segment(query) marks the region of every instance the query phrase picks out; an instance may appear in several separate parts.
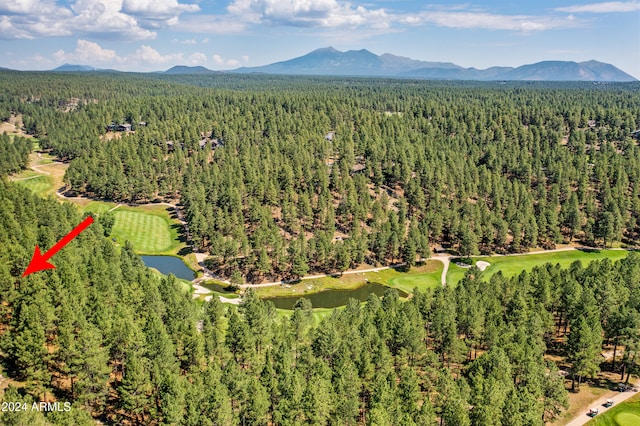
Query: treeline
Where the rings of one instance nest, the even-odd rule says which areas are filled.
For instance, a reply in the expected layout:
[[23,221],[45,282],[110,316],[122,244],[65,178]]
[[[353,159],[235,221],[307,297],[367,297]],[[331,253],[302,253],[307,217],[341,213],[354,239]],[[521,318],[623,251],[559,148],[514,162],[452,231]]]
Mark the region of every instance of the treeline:
[[32,148],[32,143],[28,138],[20,137],[11,138],[5,131],[0,137],[0,176],[15,173],[27,168],[28,164],[28,158]]
[[[210,266],[222,276],[239,270],[249,280],[300,276],[312,271],[336,272],[367,262],[386,264],[429,256],[429,245],[442,244],[462,254],[519,252],[537,246],[552,248],[558,243],[577,240],[585,244],[608,246],[614,241],[636,246],[640,236],[640,147],[630,134],[640,127],[640,96],[636,84],[511,84],[423,82],[389,80],[255,77],[239,76],[168,77],[136,76],[46,77],[56,84],[48,87],[19,74],[17,87],[30,83],[28,100],[9,87],[5,102],[22,115],[27,129],[41,136],[41,144],[71,162],[65,181],[72,190],[120,201],[144,202],[158,198],[183,201],[194,244],[211,253]],[[105,126],[111,122],[135,124],[141,120],[147,123],[132,133],[105,136]],[[72,99],[85,99],[66,109]],[[102,87],[90,89],[98,80]]]
[[54,257],[55,269],[20,278],[35,244],[48,248],[81,219],[72,205],[40,199],[3,180],[0,186],[0,242],[5,248],[0,254],[0,359],[9,384],[3,396],[4,402],[67,401],[73,405],[69,412],[44,413],[32,410],[0,413],[1,424],[93,424],[93,418],[118,424],[235,425],[339,424],[468,425],[539,425],[556,417],[567,405],[567,390],[555,364],[543,358],[549,352],[566,360],[577,385],[600,369],[602,343],[614,344],[621,363],[610,367],[624,375],[638,374],[640,339],[640,255],[633,253],[614,264],[607,260],[594,262],[584,269],[577,261],[568,269],[547,265],[508,279],[497,273],[487,282],[475,268],[455,287],[446,287],[424,293],[416,291],[405,303],[390,289],[382,300],[372,295],[366,304],[353,302],[316,323],[309,302],[301,299],[290,316],[279,316],[271,303],[263,303],[249,290],[239,307],[222,305],[217,299],[203,304],[193,300],[173,277],[161,279],[142,264],[129,245],[118,249],[104,234],[98,221]]

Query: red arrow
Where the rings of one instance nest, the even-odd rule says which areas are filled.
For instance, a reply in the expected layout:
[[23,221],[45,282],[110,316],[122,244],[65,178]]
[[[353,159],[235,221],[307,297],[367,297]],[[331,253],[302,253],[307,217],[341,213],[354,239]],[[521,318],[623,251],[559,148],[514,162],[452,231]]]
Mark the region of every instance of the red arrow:
[[87,218],[65,236],[42,256],[40,249],[36,244],[33,256],[28,267],[21,277],[24,277],[35,272],[48,269],[55,269],[56,267],[52,264],[48,262],[48,260],[82,232],[95,220],[90,215]]

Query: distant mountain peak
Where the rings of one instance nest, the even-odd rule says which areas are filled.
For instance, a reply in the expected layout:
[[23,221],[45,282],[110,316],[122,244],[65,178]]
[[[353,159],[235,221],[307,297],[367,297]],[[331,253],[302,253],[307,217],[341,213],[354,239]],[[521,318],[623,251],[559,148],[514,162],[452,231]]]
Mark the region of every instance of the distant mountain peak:
[[163,72],[163,74],[213,74],[217,72],[202,66],[195,66],[177,65]]
[[417,60],[388,53],[377,55],[365,49],[342,52],[331,47],[324,47],[312,51],[302,56],[264,66],[242,68],[232,71],[238,73],[256,73],[302,75],[318,75],[419,78],[428,79],[500,81],[504,80],[565,81],[604,81],[609,82],[636,81],[636,79],[612,65],[592,60],[580,63],[569,61],[544,61],[514,68],[496,66],[481,70],[474,68],[465,68],[450,62],[432,62]]
[[339,51],[334,48],[330,46],[329,47],[325,47],[316,49],[311,52],[312,53],[322,53],[326,52],[333,53],[339,53]]
[[65,72],[77,72],[96,71],[101,70],[97,68],[89,65],[74,64],[70,64],[66,63],[62,65],[52,70],[52,71]]

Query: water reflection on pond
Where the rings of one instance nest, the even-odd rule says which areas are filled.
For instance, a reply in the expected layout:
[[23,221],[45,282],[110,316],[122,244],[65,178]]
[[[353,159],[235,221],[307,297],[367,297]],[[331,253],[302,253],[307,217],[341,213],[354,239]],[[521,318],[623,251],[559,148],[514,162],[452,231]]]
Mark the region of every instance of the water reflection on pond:
[[142,259],[146,266],[152,268],[156,269],[164,275],[168,275],[171,273],[178,278],[181,278],[189,281],[195,278],[195,273],[190,269],[186,265],[180,258],[171,256],[141,256]]
[[[362,302],[366,301],[370,294],[373,293],[381,297],[389,287],[381,284],[372,282],[355,289],[336,289],[326,290],[318,293],[264,298],[263,300],[273,302],[276,308],[283,309],[292,310],[296,302],[303,297],[310,300],[314,308],[334,308],[346,305],[351,298],[356,299]],[[400,297],[405,297],[408,295],[401,290],[397,290]]]

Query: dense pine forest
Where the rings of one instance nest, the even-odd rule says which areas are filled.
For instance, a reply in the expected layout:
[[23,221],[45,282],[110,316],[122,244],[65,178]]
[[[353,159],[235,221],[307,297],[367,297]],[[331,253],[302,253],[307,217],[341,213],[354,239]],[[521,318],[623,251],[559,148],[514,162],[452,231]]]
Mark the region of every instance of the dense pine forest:
[[193,300],[173,277],[161,279],[145,267],[129,246],[118,248],[105,236],[98,221],[55,257],[57,269],[19,278],[36,243],[48,247],[81,219],[73,205],[39,198],[4,180],[0,184],[0,284],[0,343],[6,402],[61,401],[72,403],[70,410],[48,413],[32,410],[0,413],[0,422],[5,425],[90,425],[93,417],[110,424],[251,425],[337,424],[404,425],[536,425],[555,418],[567,404],[567,392],[556,364],[545,359],[545,355],[561,356],[577,387],[601,368],[601,347],[606,340],[624,353],[621,366],[602,365],[621,372],[623,381],[638,372],[640,341],[640,255],[633,253],[614,264],[607,260],[592,262],[586,269],[577,262],[565,270],[549,265],[507,280],[499,273],[487,282],[476,268],[455,288],[445,287],[429,293],[416,292],[404,303],[391,288],[382,300],[372,295],[366,304],[351,303],[316,323],[304,298],[289,317],[278,315],[271,303],[263,303],[249,290],[239,307],[223,305],[216,299],[203,304]]
[[[633,132],[640,127],[639,84],[500,84],[242,76],[167,77],[150,75],[21,73],[0,71],[0,119],[20,116],[26,132],[37,137],[39,146],[68,162],[65,191],[131,203],[165,200],[183,203],[196,246],[211,253],[210,265],[224,276],[240,270],[248,280],[301,276],[313,271],[342,271],[363,263],[415,262],[438,243],[462,254],[519,252],[569,241],[602,246],[638,244],[640,228],[640,151]],[[174,277],[163,277],[146,268],[130,244],[115,245],[98,220],[55,256],[56,268],[21,278],[36,245],[50,247],[83,219],[74,204],[37,197],[5,177],[27,166],[30,141],[22,137],[0,137],[0,361],[4,402],[24,402],[29,410],[0,411],[0,425],[91,425],[97,419],[108,425],[541,425],[558,417],[569,404],[565,373],[576,390],[599,370],[611,370],[623,382],[640,373],[640,255],[633,251],[620,261],[575,262],[568,270],[549,264],[511,278],[470,268],[460,283],[400,298],[394,289],[361,305],[355,301],[318,319],[304,298],[288,316],[248,290],[239,306],[194,300]],[[30,409],[33,401],[70,402],[70,410],[47,412]],[[623,356],[617,363],[601,362],[604,345]]]
[[0,176],[18,172],[28,167],[28,156],[32,149],[31,141],[27,138],[21,137],[13,138],[13,140],[6,134],[2,134],[0,137],[0,160]]
[[[64,179],[70,190],[100,198],[128,202],[172,200],[184,203],[195,245],[211,254],[210,267],[224,277],[239,269],[248,281],[299,277],[311,272],[339,272],[363,264],[411,263],[429,255],[429,247],[438,244],[466,254],[522,252],[532,247],[553,248],[557,243],[575,241],[588,245],[637,244],[640,234],[640,152],[635,131],[640,128],[640,95],[637,84],[459,83],[390,80],[225,76],[82,75],[8,74],[2,81],[1,116],[21,114],[27,131],[39,137],[41,146],[71,163]],[[130,124],[132,131],[106,131],[112,125]]]

